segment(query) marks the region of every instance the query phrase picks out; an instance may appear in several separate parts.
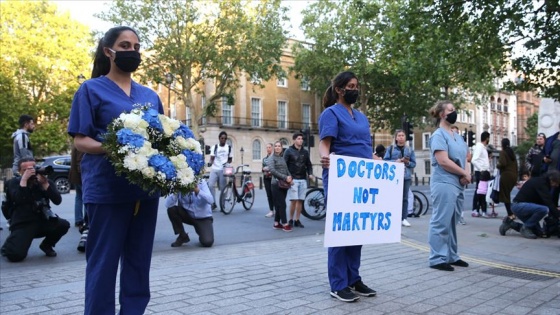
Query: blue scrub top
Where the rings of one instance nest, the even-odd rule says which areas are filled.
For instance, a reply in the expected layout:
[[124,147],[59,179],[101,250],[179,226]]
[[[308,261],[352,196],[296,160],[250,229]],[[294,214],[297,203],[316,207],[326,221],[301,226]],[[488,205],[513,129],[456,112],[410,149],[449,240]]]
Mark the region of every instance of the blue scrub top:
[[453,135],[441,128],[438,128],[432,135],[430,139],[431,160],[432,170],[431,183],[445,183],[454,185],[461,188],[463,187],[460,183],[460,176],[449,172],[440,167],[435,157],[435,152],[443,150],[447,152],[450,159],[459,166],[464,169],[466,164],[467,146],[464,140],[460,135],[453,133]]
[[[68,128],[68,132],[72,137],[79,134],[101,141],[103,134],[107,132],[107,126],[122,113],[131,111],[134,104],[144,104],[151,103],[153,108],[163,114],[163,106],[157,94],[152,90],[133,81],[129,97],[116,83],[103,76],[83,82],[73,99]],[[114,168],[105,154],[85,154],[81,162],[81,168],[83,199],[85,204],[92,203],[101,204],[122,203],[155,198],[159,198],[159,193],[150,195],[138,186],[130,184],[124,176],[116,176]]]
[[[344,105],[340,104],[336,104],[325,109],[319,118],[319,135],[321,140],[328,137],[332,137],[330,149],[330,153],[353,157],[372,159],[373,152],[368,118],[359,111],[352,109],[354,118],[350,114]],[[323,178],[325,189],[328,186],[328,169],[323,169]]]

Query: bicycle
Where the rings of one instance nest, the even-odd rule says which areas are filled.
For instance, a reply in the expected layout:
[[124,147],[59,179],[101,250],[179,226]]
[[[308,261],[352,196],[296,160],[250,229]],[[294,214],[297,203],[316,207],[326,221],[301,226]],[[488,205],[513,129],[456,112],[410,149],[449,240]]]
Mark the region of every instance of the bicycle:
[[[320,220],[326,217],[326,209],[324,189],[319,187],[314,186],[306,192],[306,195],[302,205],[302,214],[307,218],[313,220]],[[320,180],[322,178],[316,178]]]
[[[423,192],[416,190],[412,190],[412,192],[414,196],[415,201],[414,202],[414,215],[415,217],[419,217],[421,215],[426,215],[429,209],[430,205],[429,199],[428,198]],[[418,202],[419,206],[416,206]]]
[[[250,210],[254,203],[255,193],[253,184],[250,176],[251,172],[250,170],[245,170],[244,167],[248,167],[250,165],[245,164],[237,167],[235,173],[233,173],[233,167],[224,166],[224,176],[228,178],[228,181],[221,191],[220,194],[220,207],[222,212],[227,215],[231,213],[236,203],[242,203],[246,211]],[[239,173],[241,168],[242,173],[241,178],[241,184],[242,192],[238,191],[236,183],[235,175]]]

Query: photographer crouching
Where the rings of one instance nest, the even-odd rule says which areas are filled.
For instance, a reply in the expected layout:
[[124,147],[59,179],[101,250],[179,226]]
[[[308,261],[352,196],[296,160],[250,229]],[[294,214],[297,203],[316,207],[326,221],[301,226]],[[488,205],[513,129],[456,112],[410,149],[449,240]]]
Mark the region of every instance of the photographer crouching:
[[62,199],[53,182],[47,179],[48,172],[53,169],[36,168],[34,158],[23,158],[19,162],[20,177],[16,177],[7,182],[6,200],[8,209],[3,209],[4,214],[9,216],[10,222],[10,234],[1,248],[0,253],[12,262],[18,262],[25,259],[34,238],[45,238],[38,247],[49,257],[54,257],[58,254],[53,248],[62,236],[66,234],[70,226],[69,222],[58,217],[50,208],[50,200],[57,206],[61,203]]

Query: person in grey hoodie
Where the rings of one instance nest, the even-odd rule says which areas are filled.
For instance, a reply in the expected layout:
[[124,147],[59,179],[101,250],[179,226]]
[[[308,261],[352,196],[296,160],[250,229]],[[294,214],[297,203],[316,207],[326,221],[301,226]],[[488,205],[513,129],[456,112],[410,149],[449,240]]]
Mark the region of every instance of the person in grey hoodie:
[[21,159],[25,157],[33,158],[33,153],[29,137],[29,134],[34,131],[35,125],[33,117],[26,115],[21,115],[19,119],[19,129],[15,131],[12,135],[13,141],[13,154],[14,158],[12,170],[15,176],[19,174],[18,164]]

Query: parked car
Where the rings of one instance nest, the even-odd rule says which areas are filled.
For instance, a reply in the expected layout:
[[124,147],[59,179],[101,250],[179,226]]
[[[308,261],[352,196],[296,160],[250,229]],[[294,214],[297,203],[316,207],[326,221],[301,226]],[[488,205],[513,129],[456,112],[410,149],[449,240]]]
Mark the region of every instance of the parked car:
[[38,159],[36,164],[41,167],[52,166],[54,171],[48,175],[48,178],[53,181],[56,185],[57,190],[62,194],[70,193],[71,186],[69,180],[69,176],[71,161],[71,155],[64,155],[62,156],[50,156],[43,159]]

